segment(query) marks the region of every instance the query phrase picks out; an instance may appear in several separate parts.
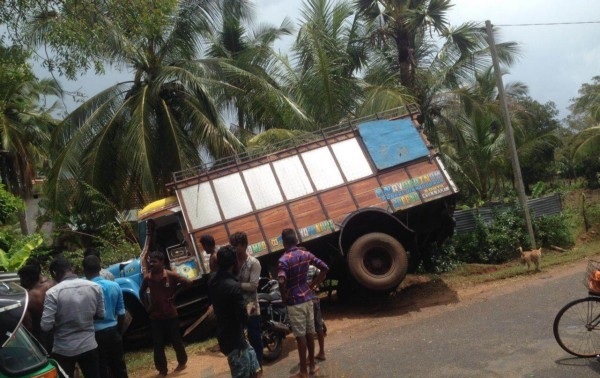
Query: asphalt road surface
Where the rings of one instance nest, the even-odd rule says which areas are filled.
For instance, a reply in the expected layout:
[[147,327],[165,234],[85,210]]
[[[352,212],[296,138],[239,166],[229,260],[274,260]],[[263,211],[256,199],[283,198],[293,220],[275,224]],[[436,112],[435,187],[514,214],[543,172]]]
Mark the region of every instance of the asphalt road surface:
[[[555,341],[552,330],[553,320],[559,309],[569,301],[587,295],[582,280],[585,264],[581,262],[567,270],[547,271],[536,274],[525,280],[506,281],[497,291],[492,287],[479,294],[474,299],[447,304],[441,304],[417,311],[430,312],[425,316],[411,316],[410,312],[362,321],[357,326],[338,334],[331,334],[326,339],[327,361],[320,363],[319,377],[550,377],[580,378],[600,376],[600,363],[593,359],[582,359],[571,356],[562,350]],[[296,350],[292,350],[281,359],[265,368],[265,377],[286,377],[298,371],[298,359]],[[291,334],[285,342],[292,343]]]

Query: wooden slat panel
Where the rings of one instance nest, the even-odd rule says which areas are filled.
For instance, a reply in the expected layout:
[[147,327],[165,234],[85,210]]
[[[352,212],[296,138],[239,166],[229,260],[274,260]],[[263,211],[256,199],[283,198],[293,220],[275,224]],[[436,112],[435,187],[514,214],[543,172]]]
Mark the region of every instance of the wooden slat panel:
[[347,187],[342,187],[336,189],[330,190],[320,194],[322,202],[323,202],[331,219],[338,219],[341,215],[348,214],[357,210],[357,208],[354,203]]
[[323,221],[327,219],[325,214],[323,212],[319,202],[315,196],[298,201],[296,201],[290,204],[290,209],[295,220],[297,227],[300,228],[306,227]]
[[350,189],[354,195],[361,209],[362,208],[372,206],[384,208],[387,208],[387,204],[384,199],[378,198],[376,194],[376,190],[380,187],[375,178],[370,178],[368,179],[362,180],[354,183],[350,185]]
[[262,255],[268,253],[266,241],[264,240],[258,224],[255,214],[228,222],[228,228],[232,234],[239,231],[242,231],[246,233],[248,237],[249,249],[249,253],[254,256],[257,257]]
[[380,175],[380,180],[383,186],[388,185],[396,184],[410,179],[409,174],[403,169],[397,169],[390,171]]
[[194,232],[194,238],[199,250],[203,249],[202,248],[200,242],[201,235],[208,234],[212,235],[215,240],[216,245],[223,246],[229,244],[229,241],[227,231],[224,225],[223,224],[206,229],[202,229],[202,232]]
[[285,228],[294,228],[292,220],[286,207],[284,206],[279,206],[279,207],[262,212],[259,213],[259,218],[263,228],[264,232],[268,239],[270,248],[275,247],[270,250],[275,251],[282,248],[277,243],[273,244],[270,239],[276,239],[281,236],[281,231]]

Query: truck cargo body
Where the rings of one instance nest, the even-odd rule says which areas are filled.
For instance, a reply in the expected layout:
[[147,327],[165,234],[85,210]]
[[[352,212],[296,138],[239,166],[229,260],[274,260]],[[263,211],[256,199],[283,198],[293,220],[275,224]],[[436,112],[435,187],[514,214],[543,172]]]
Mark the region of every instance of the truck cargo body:
[[210,168],[202,167],[175,173],[171,188],[175,192],[189,237],[198,254],[203,250],[198,239],[204,234],[211,234],[219,245],[227,244],[229,236],[236,231],[246,231],[249,241],[248,253],[260,259],[264,271],[274,272],[274,265],[283,248],[280,235],[283,228],[295,228],[301,243],[334,267],[331,276],[344,277],[342,270],[347,266],[352,277],[361,285],[373,290],[390,290],[399,284],[406,273],[409,253],[412,266],[418,264],[420,253],[431,243],[441,241],[452,233],[452,213],[456,188],[437,154],[429,144],[416,120],[418,114],[414,108],[408,107],[377,116],[354,121],[325,130],[301,144],[269,153],[263,156],[238,156],[227,164],[222,162]]

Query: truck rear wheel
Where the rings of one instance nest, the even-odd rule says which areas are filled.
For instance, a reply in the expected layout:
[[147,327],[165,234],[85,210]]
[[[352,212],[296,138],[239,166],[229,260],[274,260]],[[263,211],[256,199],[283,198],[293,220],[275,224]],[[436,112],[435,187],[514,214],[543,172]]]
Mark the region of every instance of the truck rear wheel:
[[360,284],[369,289],[374,290],[389,290],[395,288],[404,278],[407,272],[408,260],[406,252],[401,243],[390,235],[383,233],[373,232],[359,237],[352,245],[348,253],[348,263],[349,269],[352,275]]

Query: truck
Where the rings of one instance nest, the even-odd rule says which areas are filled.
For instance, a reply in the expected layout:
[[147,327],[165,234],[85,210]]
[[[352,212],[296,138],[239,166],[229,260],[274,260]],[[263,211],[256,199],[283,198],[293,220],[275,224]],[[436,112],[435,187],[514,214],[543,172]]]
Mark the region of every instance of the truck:
[[[208,271],[207,259],[199,241],[203,234],[212,234],[218,246],[228,244],[229,236],[237,231],[244,231],[248,237],[248,253],[260,260],[264,276],[276,276],[278,259],[284,251],[280,231],[289,227],[296,231],[301,245],[326,262],[331,269],[327,277],[338,282],[337,292],[340,299],[359,293],[388,293],[398,287],[410,269],[416,269],[422,260],[427,262],[432,246],[445,240],[454,232],[453,210],[458,190],[445,167],[438,152],[428,141],[419,122],[419,109],[414,104],[367,117],[350,120],[303,136],[301,140],[273,146],[260,151],[253,150],[200,166],[173,173],[173,180],[167,187],[174,196],[152,203],[140,211],[138,227],[144,234],[145,250],[159,247],[166,250],[172,269],[199,282],[192,295],[181,300],[181,309],[189,308],[206,301],[202,282]],[[112,268],[118,282],[132,273],[140,275],[140,261],[131,261]],[[131,298],[124,291],[126,306],[138,311],[135,287],[130,282],[122,288],[131,292]]]

